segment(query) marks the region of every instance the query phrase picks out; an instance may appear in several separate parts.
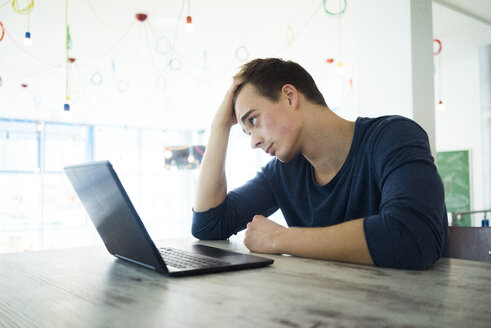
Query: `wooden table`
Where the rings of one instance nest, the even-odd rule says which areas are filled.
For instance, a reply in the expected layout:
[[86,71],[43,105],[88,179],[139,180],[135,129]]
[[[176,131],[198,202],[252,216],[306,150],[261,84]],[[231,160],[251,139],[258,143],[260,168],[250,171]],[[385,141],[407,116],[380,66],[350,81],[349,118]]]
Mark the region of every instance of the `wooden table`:
[[[257,269],[179,278],[171,278],[118,260],[107,253],[104,247],[90,247],[6,254],[0,254],[0,327],[255,327],[455,327],[491,327],[491,264],[453,259],[442,259],[427,271],[406,271],[299,258],[290,256],[271,256],[276,262],[270,267]],[[209,245],[247,252],[240,239],[228,241],[201,242]],[[163,245],[175,246],[195,239],[163,241]]]

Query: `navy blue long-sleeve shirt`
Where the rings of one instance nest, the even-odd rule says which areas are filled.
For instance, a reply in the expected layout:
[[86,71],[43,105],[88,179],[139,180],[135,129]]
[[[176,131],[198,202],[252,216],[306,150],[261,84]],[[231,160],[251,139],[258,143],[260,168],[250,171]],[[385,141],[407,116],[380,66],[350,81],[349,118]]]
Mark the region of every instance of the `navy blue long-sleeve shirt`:
[[286,164],[273,158],[256,177],[237,189],[230,191],[222,204],[205,212],[195,212],[193,217],[192,234],[199,239],[224,239],[246,228],[246,224],[257,214],[268,216],[280,208],[288,225],[298,227],[325,227],[364,217],[364,231],[369,251],[373,261],[377,266],[411,269],[425,269],[442,256],[449,256],[448,223],[442,183],[431,155],[427,135],[423,129],[413,121],[399,116],[387,116],[376,118],[357,118],[352,144],[346,160],[339,172],[327,185],[316,184],[312,165],[300,154]]

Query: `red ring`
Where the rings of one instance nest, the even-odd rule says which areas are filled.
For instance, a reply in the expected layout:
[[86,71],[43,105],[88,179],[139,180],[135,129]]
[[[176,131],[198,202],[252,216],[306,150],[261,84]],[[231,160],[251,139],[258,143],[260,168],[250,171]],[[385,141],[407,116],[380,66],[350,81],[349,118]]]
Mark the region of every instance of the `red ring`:
[[435,55],[435,56],[440,54],[442,49],[442,45],[440,40],[438,39],[434,39],[433,41],[437,43],[438,43],[439,47],[439,48],[435,53],[434,51],[433,55]]
[[[248,49],[244,46],[240,46],[236,49],[235,53],[235,57],[239,60],[243,62],[245,62],[247,61],[249,57],[249,53]],[[241,49],[243,53],[244,52],[246,52],[241,55]]]

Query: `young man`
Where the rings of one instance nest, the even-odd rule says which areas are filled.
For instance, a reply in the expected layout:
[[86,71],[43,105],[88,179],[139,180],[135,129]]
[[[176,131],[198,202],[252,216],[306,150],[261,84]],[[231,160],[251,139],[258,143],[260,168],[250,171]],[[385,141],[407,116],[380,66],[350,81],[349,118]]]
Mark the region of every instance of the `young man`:
[[[244,65],[236,76],[213,120],[209,142],[202,163],[194,209],[192,232],[198,239],[224,239],[246,228],[244,243],[251,251],[263,253],[289,254],[305,257],[410,269],[425,269],[448,252],[448,226],[443,187],[432,158],[426,133],[415,122],[397,115],[375,118],[359,118],[354,122],[344,120],[330,110],[309,73],[296,63],[273,58],[254,60]],[[237,122],[250,137],[252,148],[260,148],[274,157],[256,177],[237,189],[227,192],[225,161],[230,129]],[[279,225],[266,218],[280,208],[289,227]]]

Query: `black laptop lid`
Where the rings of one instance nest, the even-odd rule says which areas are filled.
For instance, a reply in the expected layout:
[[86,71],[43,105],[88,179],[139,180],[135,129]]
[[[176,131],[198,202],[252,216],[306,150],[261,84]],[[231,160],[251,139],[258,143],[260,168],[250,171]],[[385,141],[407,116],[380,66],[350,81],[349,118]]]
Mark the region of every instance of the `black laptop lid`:
[[165,265],[154,244],[151,240],[112,166],[109,160],[65,167],[64,169],[75,190],[89,215],[108,250],[113,255],[137,262],[160,272],[167,272]]

